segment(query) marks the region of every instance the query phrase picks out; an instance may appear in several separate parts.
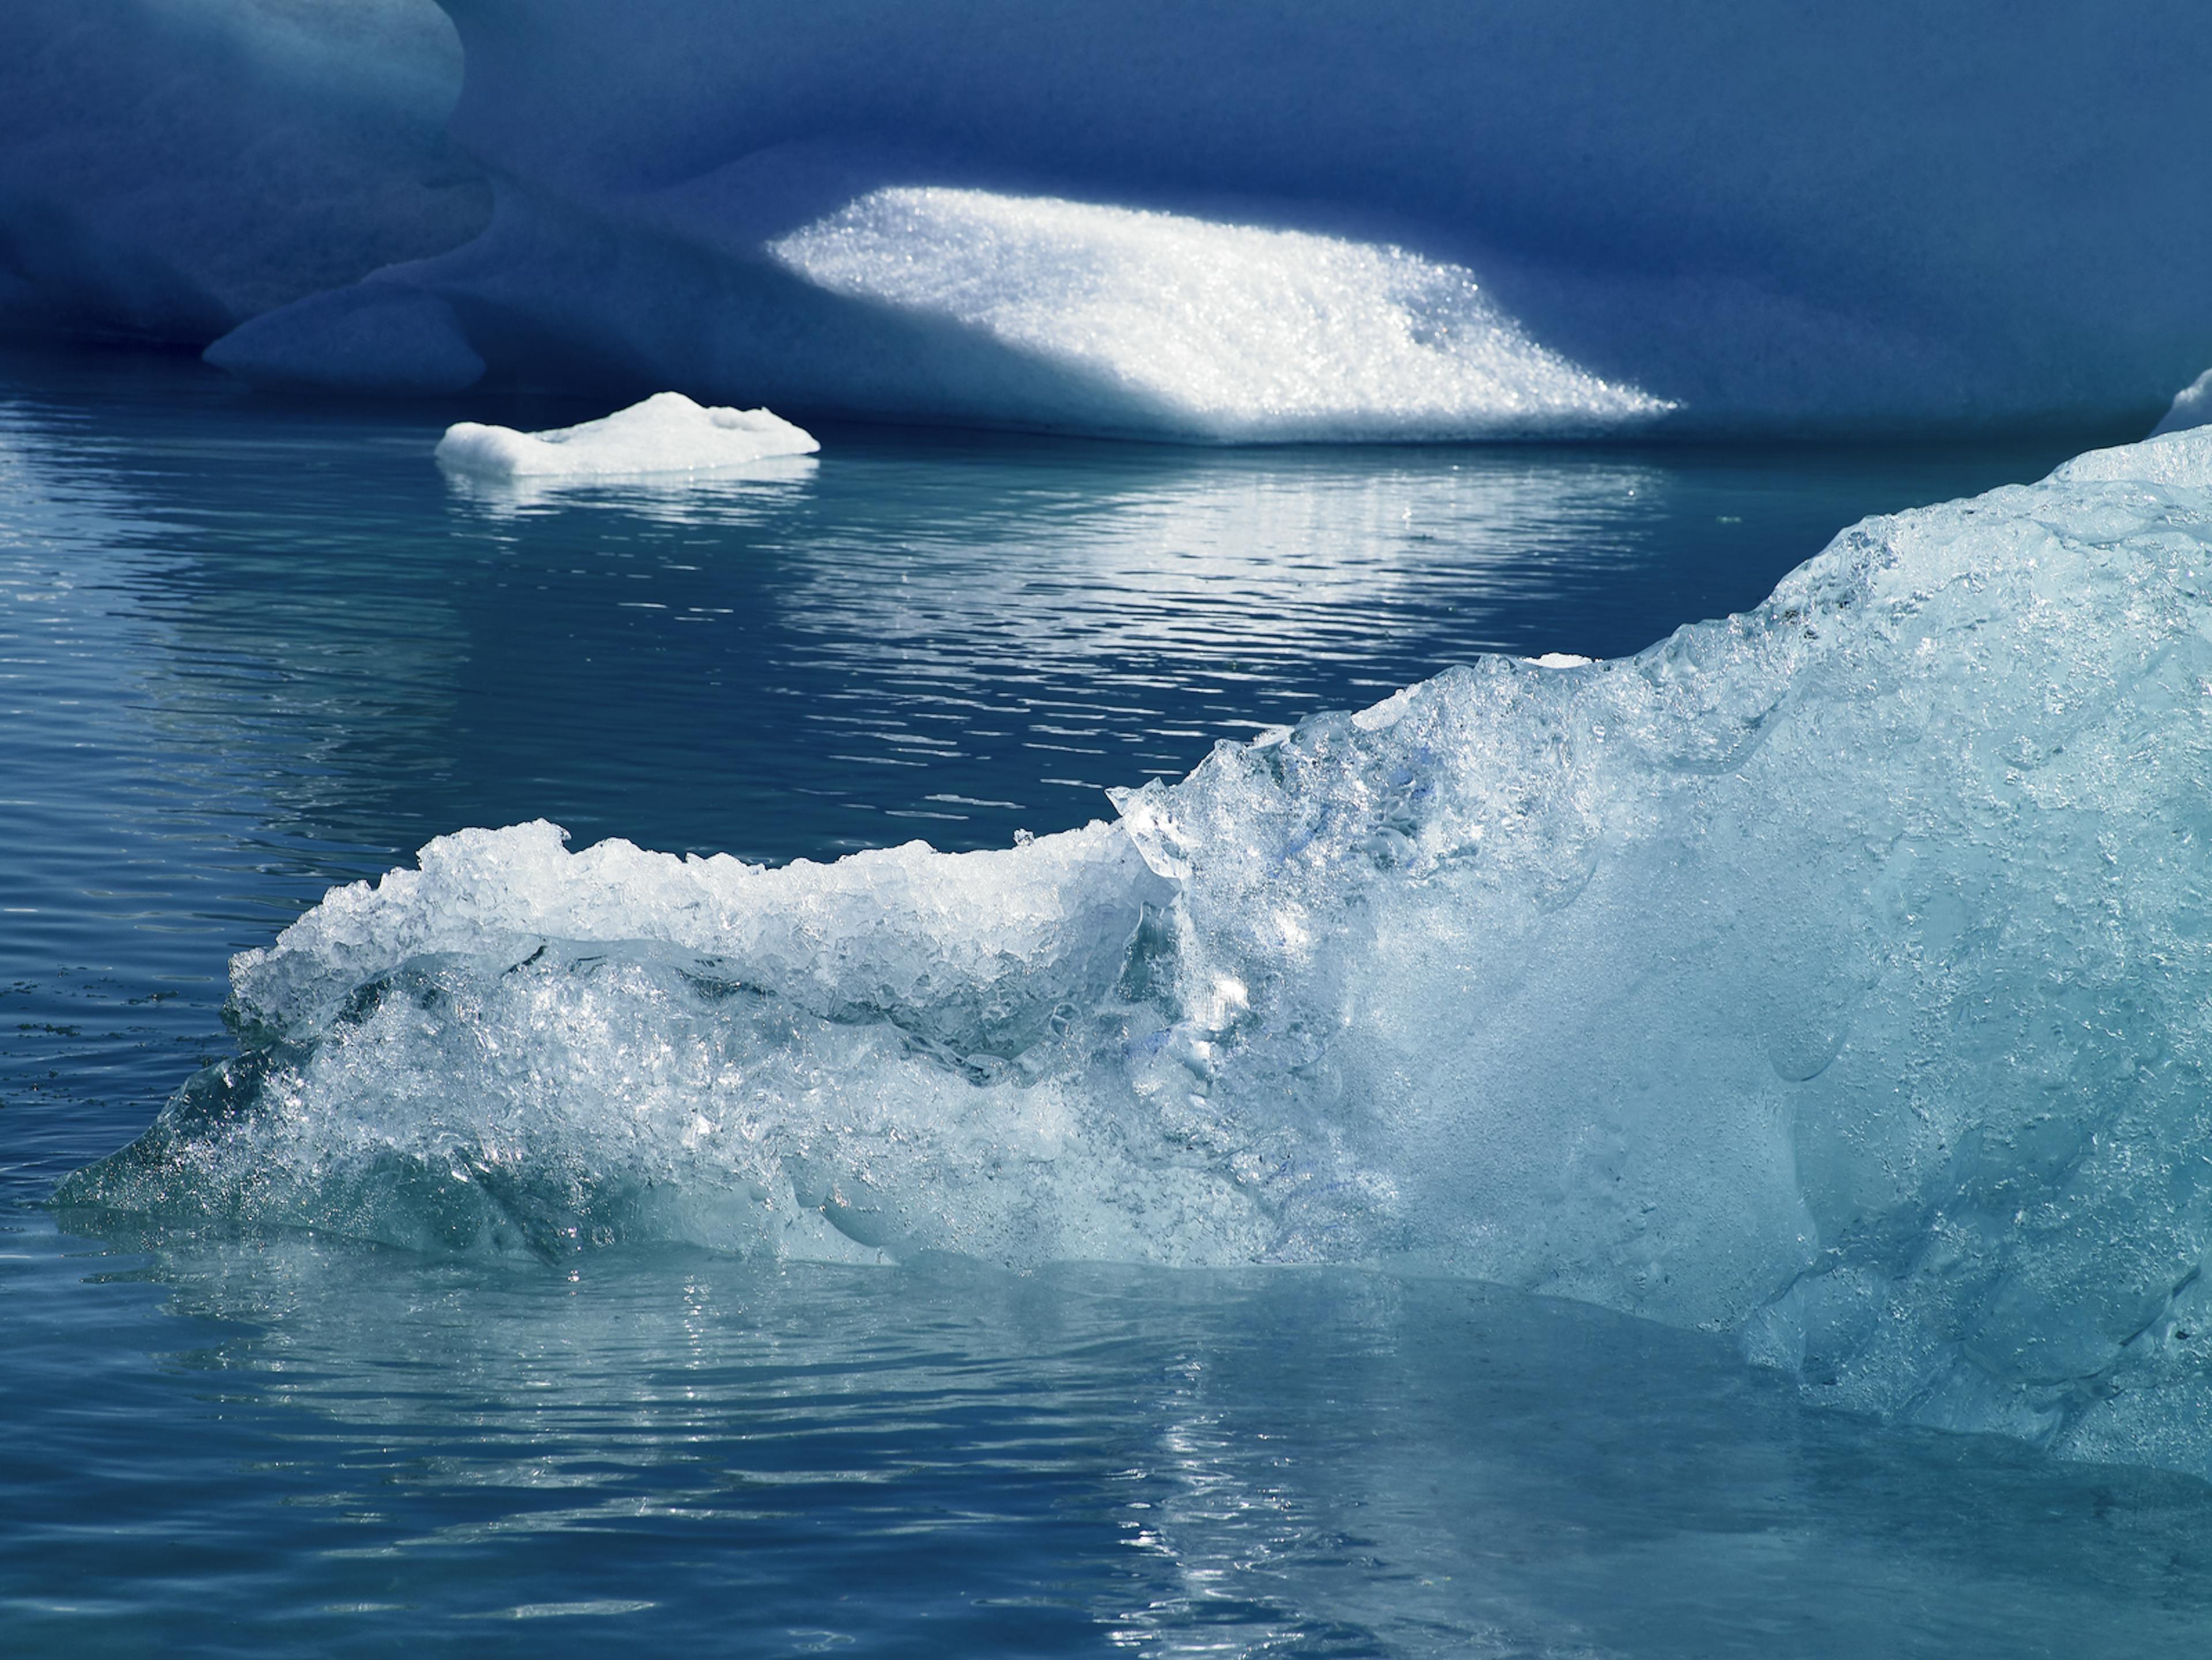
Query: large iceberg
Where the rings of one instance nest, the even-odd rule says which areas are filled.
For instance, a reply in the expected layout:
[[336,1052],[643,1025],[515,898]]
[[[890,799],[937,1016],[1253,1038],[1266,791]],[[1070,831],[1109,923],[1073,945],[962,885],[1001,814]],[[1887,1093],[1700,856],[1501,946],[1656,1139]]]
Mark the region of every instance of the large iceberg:
[[1565,432],[1882,432],[2085,423],[2141,432],[2212,356],[2212,222],[2193,209],[2212,182],[2212,25],[2190,0],[2147,0],[2121,18],[2066,0],[1807,8],[1429,0],[1283,7],[1252,0],[1073,8],[981,0],[953,9],[843,0],[799,7],[705,0],[447,0],[455,35],[428,0],[12,0],[0,27],[0,320],[84,323],[221,344],[212,356],[247,378],[374,391],[452,392],[481,380],[634,395],[672,385],[706,401],[826,412],[1214,439],[1539,435]]
[[[498,183],[494,222],[469,246],[379,279],[448,305],[494,375],[599,380],[787,409],[1208,438],[1518,435],[1565,430],[1866,431],[2086,421],[2142,432],[2212,355],[2211,225],[2185,209],[2212,185],[2212,27],[2184,0],[2135,8],[2124,24],[2063,0],[1945,12],[1892,0],[1817,13],[1705,3],[1657,13],[1632,0],[1534,9],[1496,0],[1282,8],[1247,0],[1068,9],[985,0],[958,11],[854,0],[798,9],[678,0],[452,0],[469,67],[453,131]],[[317,301],[257,323],[253,373],[313,379],[349,311]]]
[[2075,1454],[2212,1470],[2212,428],[2080,458],[2045,482],[1856,525],[1748,614],[1692,626],[1621,661],[1483,660],[1358,711],[1221,747],[1188,779],[1117,794],[1118,818],[997,852],[945,855],[920,844],[781,868],[649,854],[617,841],[574,853],[548,824],[448,836],[378,884],[342,888],[234,970],[240,1055],[193,1079],[142,1140],[66,1183],[62,1201],[183,1219],[321,1227],[428,1250],[562,1254],[623,1238],[860,1260],[951,1250],[1018,1264],[1079,1256],[1171,1263],[1389,1262],[1572,1297],[1680,1324],[1727,1329],[1821,1398],[1909,1421],[2021,1434]]

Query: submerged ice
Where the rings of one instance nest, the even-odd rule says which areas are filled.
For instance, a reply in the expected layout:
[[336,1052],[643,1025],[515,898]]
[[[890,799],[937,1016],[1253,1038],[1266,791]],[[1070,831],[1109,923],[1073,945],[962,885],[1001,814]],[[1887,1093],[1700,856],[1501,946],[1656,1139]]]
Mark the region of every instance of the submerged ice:
[[2201,1270],[2212,1241],[2212,437],[2203,429],[2081,459],[2044,483],[1858,524],[1745,615],[1695,625],[1618,662],[1481,660],[1383,702],[1218,751],[1186,781],[1117,794],[1118,819],[999,852],[948,856],[919,845],[773,869],[603,845],[574,853],[544,824],[447,836],[378,885],[343,888],[234,971],[240,1055],[193,1079],[142,1140],[64,1185],[64,1201],[185,1218],[321,1227],[434,1250],[562,1252],[628,1237],[863,1260],[950,1250],[1017,1263],[1079,1256],[1176,1263],[1395,1261],[1737,1333],[1822,1398],[1902,1420],[2027,1435],[2073,1453],[2212,1470],[2212,1313]]

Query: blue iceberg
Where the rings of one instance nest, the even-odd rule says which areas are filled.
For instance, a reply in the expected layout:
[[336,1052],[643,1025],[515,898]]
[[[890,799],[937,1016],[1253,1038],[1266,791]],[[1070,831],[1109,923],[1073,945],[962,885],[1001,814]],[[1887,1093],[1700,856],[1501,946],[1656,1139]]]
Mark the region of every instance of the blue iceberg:
[[[0,13],[0,336],[104,337],[201,346],[252,318],[398,263],[446,252],[485,228],[492,204],[482,169],[458,150],[444,125],[462,86],[462,50],[451,22],[431,0],[12,0]],[[372,372],[364,390],[410,389],[456,378],[387,316],[377,333],[397,337],[410,366],[403,383]],[[314,379],[349,386],[343,330],[329,337]]]
[[689,0],[387,0],[314,7],[257,0],[17,0],[0,27],[0,327],[99,329],[216,344],[212,357],[250,380],[373,392],[452,392],[480,381],[640,394],[670,386],[716,404],[1214,441],[1984,429],[2043,423],[2143,431],[2212,357],[2203,290],[2212,230],[2190,204],[2212,185],[2212,30],[2181,0],[2133,7],[2124,22],[2059,0],[1928,10],[1888,0],[1817,14],[1702,3],[1658,13],[1627,0],[1534,10],[1492,0],[1280,8],[1249,0],[1046,10],[1005,0],[945,9],[851,0],[799,8]]
[[1566,1296],[1681,1325],[1729,1330],[1820,1399],[1904,1421],[2022,1435],[2073,1455],[2212,1472],[2212,428],[2081,457],[2040,483],[1859,523],[1747,614],[1686,628],[1632,659],[1477,661],[1364,709],[1221,746],[1185,781],[1116,794],[1117,820],[975,854],[908,846],[778,869],[602,844],[577,853],[547,824],[444,836],[411,868],[338,891],[233,971],[240,1055],[195,1077],[139,1142],[69,1179],[59,1201],[195,1225],[314,1227],[442,1252],[563,1255],[627,1239],[858,1262],[951,1250],[1017,1265],[1078,1257],[1176,1264],[1385,1262]]

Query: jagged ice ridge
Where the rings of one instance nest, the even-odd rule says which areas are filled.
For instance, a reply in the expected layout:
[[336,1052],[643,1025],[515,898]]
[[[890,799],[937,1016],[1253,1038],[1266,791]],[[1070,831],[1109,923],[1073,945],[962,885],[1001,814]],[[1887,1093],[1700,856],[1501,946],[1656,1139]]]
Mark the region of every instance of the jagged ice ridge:
[[1480,660],[1376,704],[1218,750],[1185,781],[1116,794],[1119,818],[1006,850],[949,856],[920,844],[781,868],[652,854],[617,841],[572,854],[547,824],[441,837],[412,869],[341,890],[233,970],[240,1055],[192,1079],[140,1142],[68,1181],[62,1202],[235,1224],[315,1226],[431,1250],[562,1254],[623,1238],[862,1261],[951,1250],[1013,1263],[1090,1256],[1182,1264],[1376,1261],[1468,1275],[1739,1335],[1820,1398],[1909,1421],[2026,1435],[2070,1454],[2212,1471],[2212,1309],[2201,1268],[2212,1242],[2212,428],[2082,457],[2040,483],[1861,523],[1743,616],[1698,624],[1618,662]]

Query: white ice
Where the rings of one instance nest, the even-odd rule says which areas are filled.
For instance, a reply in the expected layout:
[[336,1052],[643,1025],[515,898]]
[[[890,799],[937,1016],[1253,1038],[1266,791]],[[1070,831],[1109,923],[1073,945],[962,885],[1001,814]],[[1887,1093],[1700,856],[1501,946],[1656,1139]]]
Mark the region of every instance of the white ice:
[[811,283],[846,296],[958,325],[1035,360],[1062,366],[1071,381],[1103,383],[1092,426],[1115,425],[1115,401],[1129,408],[1121,423],[1225,441],[1591,435],[1631,428],[1674,406],[1589,374],[1533,341],[1482,292],[1471,271],[1419,258],[1394,246],[1060,199],[972,190],[901,188],[878,191],[770,244],[775,258]]
[[564,429],[527,433],[501,426],[462,422],[450,427],[436,447],[435,460],[455,472],[487,479],[635,477],[726,470],[766,460],[815,453],[820,446],[811,435],[764,409],[705,407],[678,392],[663,392],[610,416]]

